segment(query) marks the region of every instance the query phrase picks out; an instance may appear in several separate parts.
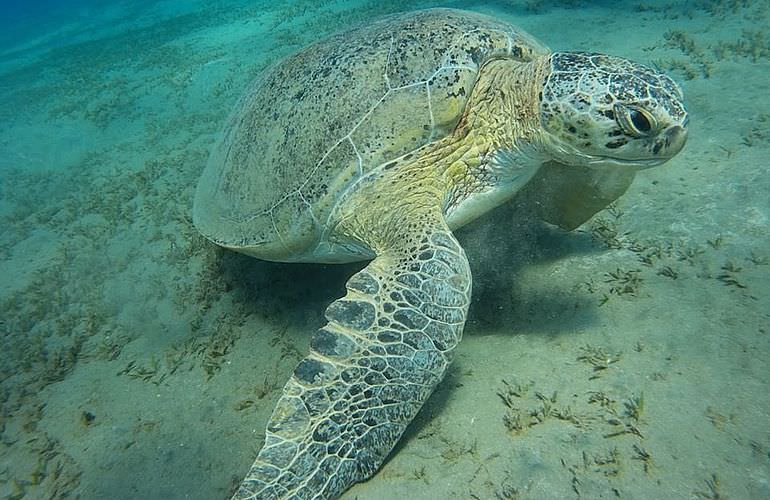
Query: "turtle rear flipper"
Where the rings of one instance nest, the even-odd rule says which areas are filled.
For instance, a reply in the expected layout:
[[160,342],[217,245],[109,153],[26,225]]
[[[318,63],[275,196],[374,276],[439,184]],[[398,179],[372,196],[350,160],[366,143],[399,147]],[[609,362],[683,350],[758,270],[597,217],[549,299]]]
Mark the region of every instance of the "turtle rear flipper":
[[526,206],[532,206],[535,214],[543,220],[567,230],[574,230],[625,193],[635,177],[635,171],[630,168],[595,168],[566,165],[556,162],[548,162],[542,166],[525,188],[517,196],[517,202],[523,200]]
[[471,277],[466,255],[441,219],[431,226],[420,228],[420,234],[401,237],[398,248],[386,250],[347,282],[347,295],[330,304],[326,312],[328,324],[313,335],[310,355],[301,361],[286,385],[267,426],[265,444],[234,498],[336,498],[353,484],[367,479],[378,469],[435,387],[442,379],[451,359],[452,351],[460,340],[470,299]]

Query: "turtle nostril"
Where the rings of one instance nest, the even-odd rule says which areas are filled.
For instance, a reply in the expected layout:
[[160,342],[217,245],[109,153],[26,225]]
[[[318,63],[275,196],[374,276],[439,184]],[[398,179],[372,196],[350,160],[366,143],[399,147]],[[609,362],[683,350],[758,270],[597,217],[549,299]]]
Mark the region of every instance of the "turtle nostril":
[[671,140],[678,136],[682,136],[682,139],[685,139],[687,135],[687,130],[682,126],[677,125],[668,128],[665,133],[667,137]]
[[668,128],[664,133],[665,148],[667,155],[672,156],[678,153],[683,147],[687,139],[687,130],[681,126],[677,125]]

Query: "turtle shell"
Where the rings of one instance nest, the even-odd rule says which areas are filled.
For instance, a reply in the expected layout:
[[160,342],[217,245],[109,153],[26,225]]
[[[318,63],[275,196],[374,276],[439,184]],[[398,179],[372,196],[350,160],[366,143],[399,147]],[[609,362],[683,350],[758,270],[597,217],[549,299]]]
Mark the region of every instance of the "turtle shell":
[[432,9],[389,16],[322,40],[280,62],[258,79],[238,102],[212,152],[197,189],[194,210],[194,223],[206,237],[221,245],[262,258],[283,261],[310,260],[334,260],[332,256],[312,258],[336,201],[359,177],[450,133],[460,118],[481,66],[490,58],[509,57],[526,61],[547,52],[545,48],[525,33],[508,24],[480,14],[446,9]]

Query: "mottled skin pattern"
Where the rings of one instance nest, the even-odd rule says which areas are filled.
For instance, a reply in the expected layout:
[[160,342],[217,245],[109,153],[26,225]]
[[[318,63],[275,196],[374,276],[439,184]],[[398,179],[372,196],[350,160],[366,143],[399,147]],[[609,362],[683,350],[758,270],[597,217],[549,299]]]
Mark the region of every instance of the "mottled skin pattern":
[[672,121],[686,125],[687,115],[682,102],[681,90],[668,76],[660,74],[651,69],[617,57],[593,53],[562,53],[551,54],[551,70],[543,87],[542,118],[543,127],[560,141],[563,162],[573,164],[577,156],[583,164],[605,163],[609,153],[620,158],[635,158],[640,165],[647,159],[652,166],[660,163],[661,152],[670,149],[673,141],[681,140],[679,128],[669,128]]
[[332,262],[374,258],[347,282],[347,295],[333,302],[326,311],[327,324],[313,335],[310,354],[300,362],[286,385],[266,428],[265,444],[233,498],[335,498],[376,471],[443,376],[461,337],[470,300],[471,278],[466,257],[451,231],[512,197],[530,183],[544,219],[568,228],[576,227],[625,191],[636,170],[667,161],[684,146],[686,118],[680,91],[670,79],[629,61],[596,54],[550,53],[522,32],[490,18],[460,11],[438,9],[394,16],[315,44],[275,67],[239,102],[199,184],[194,211],[195,225],[214,242],[267,260]]

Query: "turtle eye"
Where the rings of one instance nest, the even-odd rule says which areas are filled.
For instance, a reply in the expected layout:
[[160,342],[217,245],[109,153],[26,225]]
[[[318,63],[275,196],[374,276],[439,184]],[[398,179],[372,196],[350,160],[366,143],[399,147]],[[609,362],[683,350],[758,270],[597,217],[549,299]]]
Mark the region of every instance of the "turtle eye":
[[645,115],[644,113],[636,109],[632,109],[628,111],[630,120],[634,127],[638,132],[645,133],[649,132],[651,130],[652,126],[649,119]]
[[641,108],[629,106],[616,105],[614,109],[616,120],[621,127],[624,133],[633,137],[639,137],[648,135],[656,128],[656,122],[650,113]]

